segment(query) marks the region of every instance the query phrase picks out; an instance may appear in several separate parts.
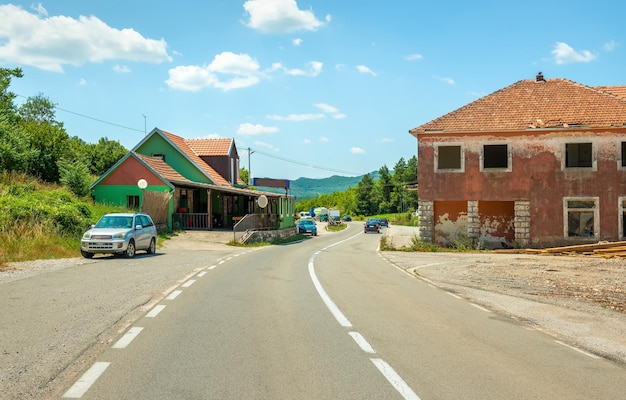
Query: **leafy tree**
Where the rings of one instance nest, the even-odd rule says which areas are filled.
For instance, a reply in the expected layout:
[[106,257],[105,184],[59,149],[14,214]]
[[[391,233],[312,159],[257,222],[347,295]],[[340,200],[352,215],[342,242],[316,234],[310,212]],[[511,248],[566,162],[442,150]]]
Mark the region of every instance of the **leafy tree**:
[[356,185],[356,208],[355,210],[358,215],[373,215],[377,213],[378,209],[378,203],[374,193],[374,181],[369,173],[364,175],[361,181]]
[[128,153],[127,149],[121,145],[118,141],[110,140],[107,137],[99,138],[98,144],[87,144],[86,155],[89,170],[94,175],[99,176],[103,174],[107,171],[124,156]]
[[241,167],[239,171],[239,176],[241,180],[247,184],[248,184],[249,180],[249,172],[245,167]]
[[89,193],[89,185],[92,180],[88,167],[83,162],[77,161],[63,161],[59,161],[60,180],[61,184],[77,196],[80,197],[86,197]]
[[16,109],[14,102],[16,95],[8,90],[11,83],[12,78],[20,78],[23,76],[21,68],[10,69],[4,68],[0,68],[0,117],[5,117],[8,124],[10,125],[14,124],[17,118]]

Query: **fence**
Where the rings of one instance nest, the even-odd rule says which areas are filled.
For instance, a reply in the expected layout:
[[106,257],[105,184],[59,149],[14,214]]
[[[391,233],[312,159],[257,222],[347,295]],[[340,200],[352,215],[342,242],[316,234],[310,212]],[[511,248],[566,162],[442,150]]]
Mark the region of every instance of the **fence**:
[[280,223],[280,216],[276,214],[247,214],[233,226],[234,236],[234,240],[238,242],[248,233],[260,230],[278,230]]
[[208,213],[173,213],[173,226],[175,230],[181,229],[186,230],[208,230],[209,224]]

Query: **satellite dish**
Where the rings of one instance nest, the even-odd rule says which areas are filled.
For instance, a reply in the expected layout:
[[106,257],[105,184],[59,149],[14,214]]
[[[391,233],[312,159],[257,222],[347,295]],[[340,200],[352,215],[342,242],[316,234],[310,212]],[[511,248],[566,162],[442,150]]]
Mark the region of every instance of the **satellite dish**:
[[257,200],[257,205],[258,203],[259,207],[264,208],[267,206],[268,202],[268,200],[266,196],[265,195],[261,195]]
[[148,185],[146,180],[144,179],[139,179],[137,183],[137,186],[141,189],[145,189],[147,186]]

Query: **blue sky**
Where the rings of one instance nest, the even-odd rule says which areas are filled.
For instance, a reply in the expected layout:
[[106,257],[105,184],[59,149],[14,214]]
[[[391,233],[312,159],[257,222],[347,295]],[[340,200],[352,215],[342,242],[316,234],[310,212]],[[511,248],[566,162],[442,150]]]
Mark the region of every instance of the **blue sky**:
[[92,144],[104,136],[132,149],[154,126],[186,138],[234,137],[244,166],[248,166],[247,148],[251,148],[251,176],[288,179],[362,175],[416,155],[417,142],[407,131],[519,80],[532,79],[541,70],[546,78],[566,78],[589,86],[626,84],[626,30],[620,20],[626,5],[613,0],[579,1],[427,1],[214,0],[210,1],[114,0],[102,1],[58,0],[36,3],[25,1],[0,2],[0,67],[22,67],[25,77],[14,80],[11,89],[22,103],[27,97],[42,94],[57,104],[56,116],[70,134]]

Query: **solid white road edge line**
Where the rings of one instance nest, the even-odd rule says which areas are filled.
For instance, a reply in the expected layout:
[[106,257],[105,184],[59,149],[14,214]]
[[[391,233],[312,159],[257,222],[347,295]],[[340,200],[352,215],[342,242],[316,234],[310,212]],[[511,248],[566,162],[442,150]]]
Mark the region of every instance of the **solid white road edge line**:
[[491,313],[491,311],[481,306],[474,303],[472,303],[470,302],[469,304],[478,309],[485,312],[490,313]]
[[63,396],[63,398],[81,398],[87,391],[91,386],[107,368],[111,364],[108,362],[95,362],[75,383]]
[[163,305],[157,305],[145,316],[148,318],[154,318],[167,306]]
[[381,359],[376,359],[372,358],[371,360],[378,369],[383,375],[400,394],[405,400],[420,400],[419,396],[413,392],[413,391],[399,375],[395,371],[388,363]]
[[352,327],[352,324],[350,322],[343,314],[334,303],[327,294],[321,285],[315,273],[313,259],[314,261],[315,256],[312,256],[308,263],[308,269],[312,280],[314,285],[318,292],[322,300],[341,326],[346,327]]
[[144,328],[142,327],[132,327],[111,347],[117,349],[122,349],[127,347],[139,334]]
[[596,359],[601,359],[601,357],[595,355],[573,346],[567,344],[558,340],[555,340],[555,342],[561,345],[571,349],[587,356]]
[[360,333],[356,332],[349,332],[349,334],[355,341],[364,352],[373,354],[377,352],[373,349],[373,348]]

